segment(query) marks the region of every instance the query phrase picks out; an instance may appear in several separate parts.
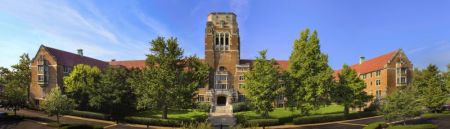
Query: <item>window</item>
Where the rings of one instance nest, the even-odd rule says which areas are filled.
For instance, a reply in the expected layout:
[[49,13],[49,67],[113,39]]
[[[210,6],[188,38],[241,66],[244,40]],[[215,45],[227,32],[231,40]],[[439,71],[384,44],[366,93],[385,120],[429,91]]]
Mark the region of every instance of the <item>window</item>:
[[245,81],[245,77],[243,76],[239,76],[239,80],[243,81],[244,79]]
[[372,86],[373,85],[371,80],[370,85]]
[[406,77],[401,77],[400,80],[401,85],[402,84],[406,84],[407,82],[406,81]]
[[407,68],[401,68],[401,73],[403,74],[407,74]]
[[363,79],[366,79],[366,74],[363,74],[361,75]]
[[38,70],[39,74],[43,74],[44,72],[44,66],[42,65],[38,65]]
[[71,69],[71,68],[67,66],[63,66],[63,72],[65,73],[69,73]]
[[377,72],[376,70],[376,75],[377,77],[381,75],[381,71],[379,69]]
[[381,90],[377,90],[376,93],[376,97],[378,100],[381,96]]
[[370,74],[370,77],[372,77],[372,72],[368,74]]
[[376,86],[381,85],[381,80],[376,80],[376,85],[378,85]]
[[198,95],[198,100],[199,102],[203,102],[204,100],[204,95]]
[[38,81],[45,81],[45,76],[43,75],[38,75]]

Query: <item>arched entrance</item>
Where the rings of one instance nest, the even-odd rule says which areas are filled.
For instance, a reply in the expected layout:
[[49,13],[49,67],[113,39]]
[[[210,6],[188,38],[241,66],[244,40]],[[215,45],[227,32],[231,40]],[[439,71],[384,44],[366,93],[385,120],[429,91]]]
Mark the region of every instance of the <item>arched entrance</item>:
[[226,97],[224,96],[218,96],[217,99],[217,105],[220,106],[225,106],[226,104]]

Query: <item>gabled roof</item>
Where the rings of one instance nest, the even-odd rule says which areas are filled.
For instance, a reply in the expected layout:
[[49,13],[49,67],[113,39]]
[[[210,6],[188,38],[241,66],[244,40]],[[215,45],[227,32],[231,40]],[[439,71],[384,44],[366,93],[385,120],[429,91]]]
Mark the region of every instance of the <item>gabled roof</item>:
[[[370,59],[360,64],[359,63],[357,64],[351,65],[350,68],[354,69],[359,74],[363,74],[383,69],[385,65],[386,64],[392,59],[393,59],[396,54],[402,50],[400,49],[393,51],[383,55]],[[334,77],[338,77],[336,76],[340,73],[340,69],[334,71]]]
[[99,60],[93,58],[72,53],[57,49],[41,45],[41,47],[42,47],[50,53],[55,58],[59,65],[74,66],[78,64],[84,64],[92,66],[96,66],[101,69],[106,68],[108,65],[108,63],[103,61]]

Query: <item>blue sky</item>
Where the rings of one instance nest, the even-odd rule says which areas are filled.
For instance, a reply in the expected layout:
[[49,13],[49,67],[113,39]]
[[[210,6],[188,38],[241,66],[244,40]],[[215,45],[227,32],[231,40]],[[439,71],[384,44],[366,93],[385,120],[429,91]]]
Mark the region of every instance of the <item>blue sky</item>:
[[34,56],[40,44],[72,52],[79,48],[84,49],[85,55],[107,61],[112,59],[123,60],[145,59],[145,54],[149,53],[149,41],[159,36],[174,36],[178,38],[187,55],[195,54],[202,58],[204,57],[204,30],[208,13],[216,11],[233,12],[237,14],[241,38],[241,58],[252,59],[257,56],[257,51],[268,48],[268,56],[278,59],[288,59],[295,39],[299,37],[299,32],[308,27],[318,31],[321,43],[322,51],[329,55],[329,64],[335,69],[340,68],[344,63],[351,64],[357,63],[359,56],[372,58],[400,48],[404,50],[415,67],[423,68],[430,63],[437,64],[443,71],[450,62],[450,1],[444,1],[380,0],[376,1],[344,0],[340,1],[334,0],[275,0],[271,1],[265,0],[252,1],[240,0],[224,0],[192,1],[180,0],[140,1],[106,0],[52,1],[4,0],[0,6],[0,66],[8,67],[18,62],[18,58],[23,52]]

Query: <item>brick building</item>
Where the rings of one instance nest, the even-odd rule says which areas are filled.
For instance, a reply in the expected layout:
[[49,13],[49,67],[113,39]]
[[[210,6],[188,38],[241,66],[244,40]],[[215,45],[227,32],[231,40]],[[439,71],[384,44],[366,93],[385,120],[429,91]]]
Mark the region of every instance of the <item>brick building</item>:
[[[410,84],[412,79],[413,65],[402,50],[400,49],[388,53],[381,56],[376,57],[369,60],[365,60],[365,57],[360,57],[360,60],[358,64],[351,65],[350,67],[356,71],[361,79],[365,81],[366,87],[365,91],[370,95],[374,96],[376,100],[377,99],[384,98],[385,96],[390,94],[398,88],[396,87],[406,86]],[[334,74],[335,78],[339,74],[340,70],[336,70]]]
[[[208,84],[198,89],[196,100],[204,102],[209,102],[214,105],[228,105],[232,103],[245,100],[246,91],[242,87],[245,79],[243,75],[246,72],[252,67],[254,60],[250,59],[240,59],[240,40],[238,24],[234,13],[225,13],[215,12],[208,14],[205,31],[205,58],[201,60],[208,64],[212,69],[209,75],[210,80]],[[76,64],[85,64],[98,67],[102,69],[110,65],[120,65],[129,68],[141,68],[145,67],[145,60],[136,60],[120,61],[112,60],[108,62],[103,61],[84,56],[82,50],[78,50],[78,54],[67,52],[42,45],[35,56],[32,61],[32,69],[31,96],[37,105],[41,99],[45,99],[46,94],[54,87],[59,86],[63,89],[63,77],[67,75]],[[381,97],[395,90],[397,86],[403,86],[409,84],[411,79],[412,65],[401,49],[366,61],[362,57],[359,64],[350,66],[357,71],[362,79],[364,79],[367,85],[366,91],[370,94]],[[282,60],[277,60],[275,65],[277,65],[283,70],[287,70],[288,66],[288,61]],[[283,104],[283,98],[281,98],[274,103],[278,105]],[[340,72],[336,69],[335,74]]]

